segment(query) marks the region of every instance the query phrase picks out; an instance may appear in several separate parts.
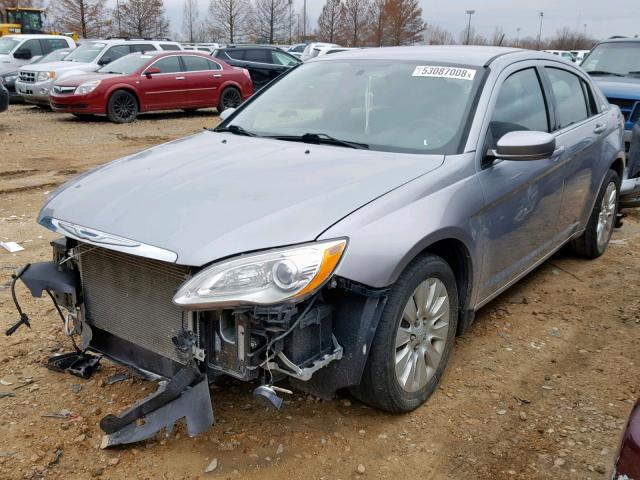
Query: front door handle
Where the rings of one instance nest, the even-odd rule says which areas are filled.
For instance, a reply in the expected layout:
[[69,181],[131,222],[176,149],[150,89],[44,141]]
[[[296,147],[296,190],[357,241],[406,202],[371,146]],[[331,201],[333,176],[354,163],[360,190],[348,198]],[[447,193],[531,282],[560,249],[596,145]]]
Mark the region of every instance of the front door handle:
[[176,80],[184,80],[187,78],[183,76],[178,76],[180,77],[175,77]]
[[593,132],[596,134],[600,134],[605,132],[607,129],[606,125],[602,124],[597,124],[594,128]]
[[222,75],[220,74],[214,74],[213,77],[218,78],[222,77]]

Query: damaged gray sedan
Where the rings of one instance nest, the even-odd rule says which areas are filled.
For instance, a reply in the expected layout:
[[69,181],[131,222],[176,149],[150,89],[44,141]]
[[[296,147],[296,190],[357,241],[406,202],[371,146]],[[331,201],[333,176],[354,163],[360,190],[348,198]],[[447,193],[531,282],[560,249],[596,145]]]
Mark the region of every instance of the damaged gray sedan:
[[[390,412],[407,412],[420,406],[435,390],[451,355],[456,334],[466,332],[480,308],[568,243],[583,257],[596,258],[605,252],[616,221],[618,194],[625,161],[621,117],[582,70],[549,54],[512,49],[451,47],[416,47],[362,50],[327,56],[296,67],[234,111],[230,111],[216,128],[106,164],[67,183],[50,197],[38,217],[41,225],[63,236],[53,243],[54,261],[29,266],[17,274],[37,297],[47,290],[59,307],[66,331],[77,342],[77,352],[50,359],[52,367],[86,376],[102,355],[161,382],[157,392],[123,412],[103,417],[104,446],[140,441],[186,417],[189,434],[205,431],[215,420],[208,385],[223,376],[256,383],[255,398],[279,409],[287,386],[327,398],[347,387],[360,401]],[[14,329],[29,320],[23,312]]]

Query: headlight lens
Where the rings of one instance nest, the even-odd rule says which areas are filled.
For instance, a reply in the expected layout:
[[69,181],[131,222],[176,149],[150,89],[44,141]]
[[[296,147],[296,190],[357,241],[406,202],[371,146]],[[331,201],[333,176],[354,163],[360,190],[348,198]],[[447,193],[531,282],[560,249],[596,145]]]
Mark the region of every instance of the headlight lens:
[[37,77],[37,82],[42,82],[46,81],[50,79],[54,79],[56,75],[56,73],[52,71],[48,71],[50,72],[38,72]]
[[175,304],[188,310],[207,309],[241,305],[269,305],[301,300],[321,288],[334,272],[345,250],[347,243],[345,239],[319,242],[238,257],[209,266],[183,284],[173,298]]
[[96,80],[98,81],[92,81],[84,83],[77,87],[75,91],[75,94],[83,95],[86,94],[93,92],[99,85],[100,84],[100,80]]

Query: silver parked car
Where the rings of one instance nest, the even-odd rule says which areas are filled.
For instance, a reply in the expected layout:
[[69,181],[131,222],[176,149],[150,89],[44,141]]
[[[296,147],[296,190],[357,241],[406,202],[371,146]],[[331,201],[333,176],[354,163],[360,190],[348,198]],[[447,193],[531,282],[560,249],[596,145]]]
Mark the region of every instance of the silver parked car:
[[347,387],[363,402],[391,412],[407,412],[421,405],[434,392],[452,353],[455,335],[467,330],[476,311],[568,243],[581,256],[594,259],[605,252],[614,226],[624,158],[621,116],[580,68],[545,53],[501,48],[413,47],[357,50],[322,57],[299,66],[226,116],[219,127],[120,159],[70,181],[51,196],[39,215],[39,223],[65,237],[54,243],[54,262],[30,266],[21,276],[35,296],[48,289],[68,312],[66,330],[79,336],[80,350],[92,350],[153,377],[166,379],[157,395],[121,414],[104,417],[105,446],[139,440],[185,416],[192,435],[207,428],[213,421],[207,384],[224,375],[259,383],[255,398],[280,406],[278,381],[288,379],[294,387],[326,398]]

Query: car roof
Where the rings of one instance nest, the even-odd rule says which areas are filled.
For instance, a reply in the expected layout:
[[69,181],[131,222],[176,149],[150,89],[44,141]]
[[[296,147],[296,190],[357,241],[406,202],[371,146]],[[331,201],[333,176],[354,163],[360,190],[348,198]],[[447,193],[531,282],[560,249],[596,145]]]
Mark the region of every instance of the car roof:
[[64,35],[59,35],[37,34],[14,34],[10,35],[6,35],[1,38],[13,38],[18,40],[27,39],[66,39],[73,40],[69,37]]
[[[388,47],[348,50],[341,53],[338,59],[343,60],[347,59],[394,60],[425,61],[462,64],[477,66],[483,66],[491,62],[494,58],[513,53],[523,53],[528,51],[520,49],[501,47],[467,46],[412,46],[408,47]],[[316,57],[309,61],[333,61],[335,57],[329,56]],[[532,57],[536,55],[546,59],[548,55],[540,52],[530,51]]]
[[609,43],[640,43],[640,38],[636,37],[632,38],[612,38],[600,41],[598,44]]

